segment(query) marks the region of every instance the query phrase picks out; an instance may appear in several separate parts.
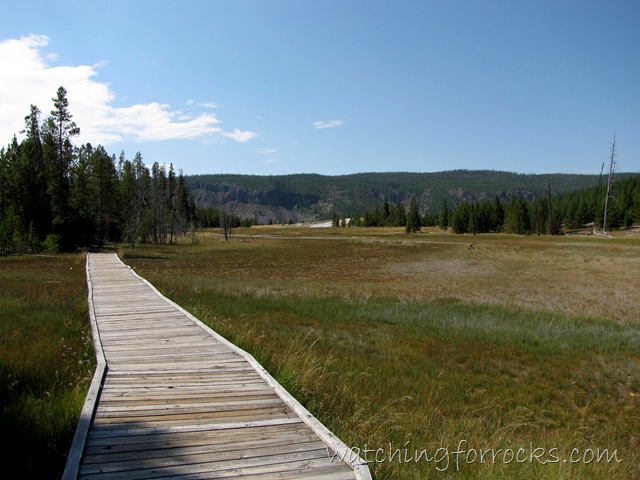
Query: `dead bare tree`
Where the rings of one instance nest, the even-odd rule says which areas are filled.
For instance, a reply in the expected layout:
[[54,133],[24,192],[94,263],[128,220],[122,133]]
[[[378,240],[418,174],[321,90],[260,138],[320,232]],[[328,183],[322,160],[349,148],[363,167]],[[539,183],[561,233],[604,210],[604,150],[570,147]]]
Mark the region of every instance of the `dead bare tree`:
[[607,187],[607,191],[605,199],[605,204],[603,222],[603,234],[607,234],[606,228],[607,224],[607,216],[609,203],[611,192],[612,181],[615,159],[615,150],[616,142],[615,131],[613,141],[611,144],[611,148],[610,165],[608,183]]
[[233,217],[233,209],[228,214],[225,209],[222,209],[220,216],[220,226],[222,227],[225,241],[229,241],[231,238],[232,227]]
[[548,191],[549,213],[549,235],[553,235],[554,231],[553,218],[553,210],[552,199],[550,183],[548,183]]
[[537,236],[541,236],[541,224],[539,211],[538,206],[538,201],[537,197],[534,196],[534,209],[536,221],[536,224]]
[[597,229],[597,208],[599,196],[599,194],[601,186],[602,176],[604,170],[604,166],[605,164],[603,161],[601,168],[601,170],[598,183],[596,190],[595,197],[593,205],[594,217],[594,221],[593,223],[594,225],[593,232],[591,233],[595,233]]

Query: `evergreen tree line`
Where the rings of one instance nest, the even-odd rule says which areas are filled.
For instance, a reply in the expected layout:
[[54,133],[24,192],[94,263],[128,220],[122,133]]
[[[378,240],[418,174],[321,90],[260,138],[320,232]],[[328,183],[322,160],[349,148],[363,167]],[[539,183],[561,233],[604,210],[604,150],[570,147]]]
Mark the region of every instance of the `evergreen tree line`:
[[376,203],[372,212],[365,212],[362,216],[358,211],[352,218],[347,219],[346,215],[341,215],[335,212],[332,216],[332,223],[334,227],[345,227],[349,226],[362,227],[404,227],[407,233],[419,232],[422,226],[432,226],[436,224],[436,217],[428,215],[421,217],[418,208],[416,198],[412,197],[409,202],[408,210],[403,202],[395,204],[385,200],[382,205]]
[[[441,228],[451,227],[455,233],[476,233],[505,232],[519,234],[549,234],[556,235],[588,227],[603,230],[606,193],[606,185],[600,185],[551,197],[547,194],[526,201],[522,196],[515,196],[503,205],[497,195],[493,201],[463,202],[447,218],[441,214],[438,224]],[[640,176],[635,176],[614,182],[608,205],[606,230],[627,228],[640,221]]]
[[118,160],[101,146],[94,147],[89,143],[76,147],[72,141],[80,132],[69,111],[66,90],[61,86],[53,99],[54,108],[46,119],[42,122],[40,109],[33,105],[25,119],[24,139],[19,143],[15,135],[9,145],[0,149],[0,254],[47,251],[70,251],[78,248],[103,245],[108,241],[126,240],[133,247],[139,242],[170,243],[193,227],[196,217],[195,205],[181,174],[176,175],[172,166],[167,167],[154,163],[150,170],[146,167],[139,151],[131,161],[122,153]]
[[[505,232],[519,234],[558,234],[591,226],[600,230],[603,228],[606,193],[607,185],[601,185],[550,197],[548,193],[543,194],[527,200],[522,196],[513,196],[507,201],[502,201],[497,194],[493,200],[485,199],[478,201],[460,203],[451,210],[445,200],[438,214],[427,214],[421,217],[417,210],[415,198],[410,201],[410,212],[413,204],[412,222],[409,226],[407,209],[403,203],[394,204],[386,201],[381,205],[376,203],[372,211],[363,214],[357,213],[348,221],[346,215],[332,214],[333,226],[359,226],[364,227],[405,226],[407,232],[419,231],[421,226],[437,226],[444,230],[450,227],[454,233],[486,233]],[[640,223],[640,174],[613,182],[607,213],[607,230],[612,229],[627,228],[636,223]]]
[[223,209],[221,210],[214,207],[199,207],[196,209],[197,223],[198,228],[224,228],[225,224],[229,228],[250,227],[257,224],[257,220],[254,218],[242,218],[237,215],[230,213]]

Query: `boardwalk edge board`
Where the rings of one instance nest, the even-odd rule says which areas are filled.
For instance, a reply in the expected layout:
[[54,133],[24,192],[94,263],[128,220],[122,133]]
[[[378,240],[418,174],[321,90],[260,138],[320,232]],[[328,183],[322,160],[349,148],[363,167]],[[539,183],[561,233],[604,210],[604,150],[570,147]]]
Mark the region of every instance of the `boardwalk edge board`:
[[62,478],[62,480],[75,480],[79,473],[80,461],[83,454],[86,441],[91,423],[92,422],[100,392],[108,367],[106,361],[95,314],[93,298],[93,290],[89,268],[89,254],[87,254],[86,261],[86,271],[88,294],[88,307],[95,353],[96,357],[96,369],[85,400],[74,436]]
[[[193,315],[163,295],[157,288],[127,265],[113,252],[114,258],[137,278],[149,287],[160,299],[176,309],[218,342],[226,346],[243,358],[262,379],[295,414],[305,424],[330,448],[336,453],[336,457],[353,470],[356,480],[372,480],[368,464],[319,421],[284,388],[257,362],[253,356],[226,339],[206,325]],[[97,365],[78,423],[62,479],[67,480],[75,480],[79,476],[81,460],[84,452],[90,428],[95,415],[103,384],[107,375],[108,367],[97,322],[97,314],[93,298],[94,291],[91,279],[90,265],[89,261],[91,254],[87,254],[86,267],[88,294],[88,306]]]

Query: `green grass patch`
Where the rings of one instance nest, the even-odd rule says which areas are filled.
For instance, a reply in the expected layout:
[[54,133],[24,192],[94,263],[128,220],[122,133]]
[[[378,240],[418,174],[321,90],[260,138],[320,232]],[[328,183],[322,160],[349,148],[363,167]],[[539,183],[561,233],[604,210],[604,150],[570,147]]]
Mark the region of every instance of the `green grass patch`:
[[[196,247],[152,248],[121,252],[126,260],[167,295],[254,356],[319,419],[351,446],[384,451],[386,461],[371,463],[376,479],[475,478],[622,479],[639,477],[640,455],[638,449],[640,382],[640,325],[630,319],[623,321],[541,309],[526,309],[489,295],[483,303],[452,285],[452,297],[437,298],[430,294],[397,295],[403,287],[414,288],[416,284],[427,290],[430,283],[421,269],[394,269],[398,263],[460,261],[470,262],[468,245],[363,243],[340,240],[295,240],[290,238],[230,243],[214,242]],[[584,255],[573,251],[519,243],[512,238],[490,240],[498,254],[484,256],[481,267],[494,276],[497,284],[509,286],[501,261],[516,262],[520,248],[530,255],[548,256],[550,265],[568,255]],[[405,460],[423,451],[440,461],[398,461],[396,448]],[[594,460],[591,456],[604,453],[617,456],[610,462]],[[567,285],[564,295],[575,293],[575,285]],[[473,456],[483,451],[485,464]],[[607,278],[605,268],[594,273]],[[463,454],[453,455],[462,443]],[[492,280],[479,276],[478,284]],[[509,451],[519,456],[509,461]],[[486,461],[493,452],[496,461]]]
[[7,478],[60,478],[95,364],[87,311],[84,255],[60,255],[56,256],[25,256],[0,258],[0,384],[0,429],[2,433],[2,446],[0,450],[0,469]]

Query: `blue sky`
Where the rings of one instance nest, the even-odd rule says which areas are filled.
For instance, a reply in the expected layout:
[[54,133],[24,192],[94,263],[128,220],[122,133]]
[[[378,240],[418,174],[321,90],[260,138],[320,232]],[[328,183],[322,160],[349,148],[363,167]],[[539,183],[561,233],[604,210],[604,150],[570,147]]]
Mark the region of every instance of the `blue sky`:
[[210,173],[282,174],[308,172],[333,175],[370,171],[437,171],[453,169],[490,169],[534,173],[599,173],[616,132],[619,171],[640,171],[640,1],[462,1],[354,0],[228,1],[206,0],[3,1],[0,19],[0,143],[5,146],[20,129],[32,103],[48,115],[57,86],[67,88],[70,109],[83,133],[77,143],[103,144],[108,152],[132,157],[139,150],[146,162],[172,163],[186,174]]

